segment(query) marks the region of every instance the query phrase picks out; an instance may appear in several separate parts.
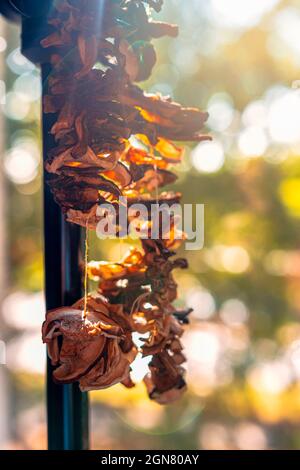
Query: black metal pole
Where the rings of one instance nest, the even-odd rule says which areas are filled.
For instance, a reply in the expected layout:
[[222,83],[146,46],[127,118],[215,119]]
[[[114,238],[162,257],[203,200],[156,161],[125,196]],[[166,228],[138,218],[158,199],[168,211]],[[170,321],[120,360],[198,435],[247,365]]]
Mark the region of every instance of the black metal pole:
[[[44,247],[45,259],[45,286],[46,308],[50,309],[65,305],[70,305],[82,296],[82,281],[79,266],[81,256],[82,236],[80,227],[66,222],[61,214],[61,210],[54,200],[51,192],[44,176],[44,237],[45,243]],[[47,365],[47,404],[48,426],[48,447],[53,450],[58,449],[71,450],[88,448],[88,395],[79,391],[78,384],[60,385],[54,383],[52,377],[53,367],[48,358]],[[43,143],[43,154],[45,159],[49,150],[56,144],[49,131],[55,119],[51,114],[42,113]],[[42,74],[43,94],[47,92],[47,81],[52,68],[47,64],[42,66]]]
[[[63,218],[60,208],[55,202],[46,180],[48,176],[44,173],[43,195],[44,199],[44,256],[46,309],[51,309],[66,305],[70,305],[82,296],[82,282],[80,268],[80,263],[82,247],[82,232],[80,227],[66,222]],[[75,450],[88,449],[89,443],[88,414],[88,394],[80,392],[78,384],[62,385],[54,384],[52,377],[53,367],[48,357],[47,362],[47,408],[48,430],[48,447],[52,450]],[[46,36],[48,31],[47,16],[53,5],[53,0],[0,0],[0,12],[13,21],[22,22],[21,45],[22,52],[28,59],[37,64],[41,64],[42,85],[43,95],[48,92],[48,78],[51,73],[51,67],[46,53],[40,44],[40,40]],[[55,120],[55,116],[51,114],[46,114],[42,111],[43,159],[45,161],[49,150],[56,145],[50,130]]]
[[[63,305],[70,305],[80,298],[83,294],[82,290],[82,275],[79,267],[82,263],[83,242],[82,229],[77,225],[69,223],[62,219],[61,235],[62,237],[62,252],[63,260],[62,264],[63,272],[62,279]],[[73,427],[72,442],[72,448],[77,449],[88,449],[89,445],[89,435],[88,431],[89,423],[89,419],[88,394],[81,392],[77,383],[66,386],[69,387],[66,398],[70,403],[71,414],[69,418]]]

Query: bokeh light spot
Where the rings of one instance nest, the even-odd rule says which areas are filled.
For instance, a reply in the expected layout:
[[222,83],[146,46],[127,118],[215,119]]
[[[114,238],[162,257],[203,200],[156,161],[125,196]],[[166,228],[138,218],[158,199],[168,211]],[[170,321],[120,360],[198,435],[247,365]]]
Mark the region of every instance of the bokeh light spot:
[[192,162],[194,166],[199,172],[208,173],[212,173],[216,172],[221,169],[224,163],[225,158],[224,151],[222,144],[215,140],[211,142],[205,142],[199,143],[191,153]]

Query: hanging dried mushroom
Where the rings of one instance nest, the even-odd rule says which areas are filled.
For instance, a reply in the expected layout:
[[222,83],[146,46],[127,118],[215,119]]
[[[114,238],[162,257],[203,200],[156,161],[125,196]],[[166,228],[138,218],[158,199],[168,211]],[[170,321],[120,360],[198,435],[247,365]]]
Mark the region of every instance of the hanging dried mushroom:
[[[158,193],[158,188],[174,182],[177,177],[169,170],[172,165],[180,163],[183,150],[172,141],[200,141],[208,138],[200,133],[208,114],[195,109],[183,107],[168,97],[144,92],[135,82],[148,79],[157,57],[151,39],[165,36],[177,36],[176,25],[153,21],[148,12],[148,7],[160,12],[163,0],[115,0],[111,1],[87,0],[58,0],[49,20],[49,35],[41,41],[43,48],[48,49],[53,72],[48,79],[48,94],[44,97],[43,110],[56,116],[51,131],[57,145],[49,152],[45,165],[48,184],[68,221],[94,229],[101,218],[96,210],[102,202],[110,203],[118,210],[120,196],[125,196],[132,202],[171,204],[180,200],[180,194],[169,192]],[[138,351],[132,340],[132,333],[137,332],[148,336],[140,350],[144,356],[152,356],[145,382],[150,397],[161,403],[173,402],[185,389],[182,348],[179,340],[189,311],[177,312],[172,304],[177,295],[177,287],[172,274],[173,268],[187,268],[185,259],[171,259],[180,241],[175,239],[173,222],[168,234],[158,240],[142,239],[143,250],[133,250],[119,263],[92,262],[88,267],[88,275],[99,280],[98,295],[82,299],[71,307],[64,307],[48,312],[43,328],[43,338],[53,363],[58,366],[54,372],[54,379],[61,384],[78,380],[82,391],[104,388],[119,382],[131,387],[130,366]]]

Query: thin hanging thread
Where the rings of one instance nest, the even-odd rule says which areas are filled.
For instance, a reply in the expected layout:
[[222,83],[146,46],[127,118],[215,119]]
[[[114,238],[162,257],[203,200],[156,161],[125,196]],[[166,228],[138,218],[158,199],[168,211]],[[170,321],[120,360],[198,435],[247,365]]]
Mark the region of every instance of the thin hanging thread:
[[155,163],[154,167],[155,173],[156,182],[155,187],[155,191],[156,203],[158,206],[158,201],[159,197],[158,192],[158,179],[157,166]]
[[120,263],[123,257],[123,238],[119,237],[119,255]]
[[89,244],[89,240],[88,233],[89,235],[88,226],[88,221],[87,221],[85,233],[85,247],[84,268],[84,305],[83,316],[83,320],[87,319],[87,309],[88,289],[88,262]]

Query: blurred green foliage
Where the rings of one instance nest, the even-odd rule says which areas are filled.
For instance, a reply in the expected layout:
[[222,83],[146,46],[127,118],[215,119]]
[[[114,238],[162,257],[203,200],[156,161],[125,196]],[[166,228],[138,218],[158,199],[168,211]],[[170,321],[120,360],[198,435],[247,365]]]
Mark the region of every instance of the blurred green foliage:
[[[92,394],[93,408],[93,427],[92,440],[94,448],[166,448],[170,449],[217,448],[299,448],[300,392],[299,340],[300,288],[300,202],[299,198],[300,176],[299,141],[280,142],[272,130],[264,129],[268,143],[262,155],[243,155],[240,137],[245,127],[245,108],[253,102],[266,100],[275,86],[288,94],[293,82],[299,78],[300,40],[298,36],[298,55],[288,41],[289,20],[283,21],[291,8],[300,14],[300,1],[278,1],[252,24],[235,27],[228,25],[218,9],[213,13],[212,6],[222,2],[166,0],[161,19],[180,24],[180,37],[175,40],[160,40],[157,45],[159,59],[153,77],[142,87],[155,92],[170,93],[173,98],[187,105],[209,109],[213,98],[231,105],[232,118],[227,127],[208,126],[207,130],[223,147],[226,158],[216,172],[198,171],[194,164],[196,151],[188,147],[176,187],[183,195],[183,203],[205,203],[205,245],[203,250],[184,253],[190,264],[189,272],[178,273],[180,304],[194,297],[197,305],[186,342],[189,372],[189,392],[180,403],[163,408],[149,402],[141,384],[132,395],[122,388]],[[27,184],[17,184],[7,178],[7,215],[9,239],[9,269],[11,290],[39,291],[43,284],[42,258],[41,167]],[[17,130],[31,131],[39,146],[39,122],[36,118],[37,101],[32,101],[25,119],[6,119],[6,146],[8,150],[14,145]],[[29,405],[42,400],[40,379],[17,374],[13,377],[17,395]],[[92,233],[90,258],[116,258],[124,247],[117,242],[100,242]],[[7,38],[8,44],[7,56],[18,46],[16,27],[9,26]],[[11,90],[18,75],[8,65],[6,79],[7,91]],[[245,9],[250,8],[251,1],[246,0]]]

